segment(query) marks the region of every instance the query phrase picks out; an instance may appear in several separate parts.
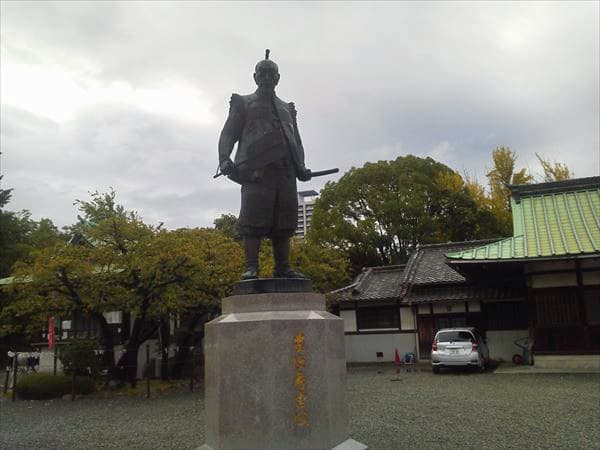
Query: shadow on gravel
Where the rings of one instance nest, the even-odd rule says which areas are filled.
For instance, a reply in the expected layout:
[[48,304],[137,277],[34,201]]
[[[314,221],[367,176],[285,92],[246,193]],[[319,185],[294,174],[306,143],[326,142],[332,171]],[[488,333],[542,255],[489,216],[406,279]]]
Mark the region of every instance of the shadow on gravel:
[[[397,366],[390,363],[354,363],[347,366],[348,373],[373,372],[380,374],[405,373],[432,373],[431,363],[426,361],[422,361],[412,365],[401,365]],[[462,366],[441,368],[440,374],[450,375],[491,374],[501,365],[496,361],[490,361],[485,370],[481,373],[476,367],[460,367]]]
[[478,370],[477,368],[465,367],[451,367],[447,368],[441,368],[439,373],[436,375],[448,375],[463,376],[477,374],[493,374],[496,368],[492,368],[488,367],[483,371]]

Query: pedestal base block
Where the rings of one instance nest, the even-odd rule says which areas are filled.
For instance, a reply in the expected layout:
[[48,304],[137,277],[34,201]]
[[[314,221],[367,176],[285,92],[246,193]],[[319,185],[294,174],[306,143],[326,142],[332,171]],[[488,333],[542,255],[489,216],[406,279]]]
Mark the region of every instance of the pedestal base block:
[[312,281],[308,279],[298,278],[261,278],[259,279],[255,279],[240,281],[234,284],[234,296],[251,294],[272,293],[280,293],[297,292],[312,293]]
[[223,301],[223,315],[205,325],[205,393],[206,443],[201,450],[247,450],[251,449],[272,450],[364,450],[365,446],[349,438],[345,379],[346,373],[342,319],[325,311],[325,300],[322,295],[311,293],[269,293],[227,297]]

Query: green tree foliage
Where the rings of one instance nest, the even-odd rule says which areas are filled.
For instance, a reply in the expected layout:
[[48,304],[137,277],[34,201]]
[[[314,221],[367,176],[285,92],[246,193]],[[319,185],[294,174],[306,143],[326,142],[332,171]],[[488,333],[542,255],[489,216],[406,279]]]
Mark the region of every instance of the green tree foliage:
[[26,260],[32,251],[43,248],[50,247],[59,242],[65,242],[66,236],[60,232],[50,219],[44,218],[38,221],[33,220],[29,211],[25,210],[17,213],[5,211],[0,211],[0,247],[2,251],[0,254],[0,278],[9,276],[12,267],[18,260]]
[[115,191],[107,193],[92,193],[90,202],[78,200],[76,204],[82,214],[78,222],[71,229],[80,236],[79,245],[64,245],[38,252],[33,262],[20,264],[15,276],[30,281],[13,285],[16,292],[15,311],[46,318],[50,315],[68,317],[73,311],[79,311],[92,317],[99,322],[104,346],[109,354],[113,348],[112,335],[103,313],[117,310],[129,313],[135,318],[128,338],[124,344],[125,351],[112,373],[125,375],[134,384],[137,367],[137,352],[140,345],[155,333],[162,320],[196,306],[213,307],[220,298],[229,294],[242,269],[242,251],[238,244],[218,230],[200,229],[167,231],[144,223],[136,212],[127,210],[115,202]]
[[227,236],[236,240],[240,240],[240,237],[237,233],[236,229],[237,217],[232,214],[222,214],[219,218],[215,219],[213,223],[216,230],[223,232]]
[[538,154],[536,152],[536,156],[541,166],[544,173],[542,182],[562,181],[570,179],[573,177],[573,173],[566,164],[554,161],[553,163],[547,160]]
[[25,210],[16,213],[4,210],[10,200],[12,193],[12,189],[0,189],[0,278],[9,277],[12,266],[18,261],[26,259],[32,250],[48,247],[65,240],[65,235],[59,232],[50,219],[33,220],[29,211]]
[[42,400],[46,399],[59,398],[74,391],[76,395],[86,395],[95,392],[95,383],[90,377],[76,377],[73,384],[73,377],[41,373],[34,373],[26,376],[18,381],[16,388],[19,398],[30,400]]
[[305,242],[298,240],[293,240],[290,257],[291,266],[299,271],[312,280],[313,288],[316,292],[326,293],[338,288],[348,283],[351,279],[349,269],[349,261],[344,252],[338,249],[322,246],[316,244],[311,242]]
[[8,277],[14,263],[18,260],[26,257],[28,253],[28,248],[25,242],[24,235],[19,218],[15,213],[2,210],[0,214],[0,278]]
[[[0,188],[0,208],[4,208],[4,207],[10,200],[11,194],[12,196],[12,189],[4,189]],[[3,177],[1,174],[0,177],[0,181],[1,181]]]
[[101,358],[96,352],[100,346],[99,343],[93,340],[77,339],[71,339],[67,344],[60,347],[59,358],[63,366],[63,373],[70,376],[74,373],[79,376],[91,376],[93,379],[97,377],[101,368]]
[[474,239],[494,236],[498,230],[497,223],[489,211],[477,205],[462,178],[448,167],[431,159],[409,155],[392,161],[365,164],[362,168],[352,168],[337,182],[328,182],[317,201],[308,238],[313,243],[343,250],[349,257],[352,272],[356,273],[361,267],[405,262],[410,252],[419,244]]
[[439,188],[441,205],[449,220],[448,229],[436,240],[440,242],[479,239],[493,238],[506,235],[506,230],[495,214],[490,200],[485,195],[484,189],[472,181],[463,179],[457,172],[439,174],[436,182]]

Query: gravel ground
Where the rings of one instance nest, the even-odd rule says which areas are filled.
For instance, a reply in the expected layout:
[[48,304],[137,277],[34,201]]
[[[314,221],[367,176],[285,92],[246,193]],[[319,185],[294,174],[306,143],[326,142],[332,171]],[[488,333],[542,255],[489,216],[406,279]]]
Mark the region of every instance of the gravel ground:
[[[436,375],[424,371],[396,374],[393,368],[361,367],[349,369],[348,385],[351,437],[374,449],[519,448],[600,448],[600,374],[506,374],[453,372]],[[83,449],[100,448],[123,449],[162,449],[199,447],[204,441],[204,410],[202,393],[164,392],[149,399],[134,397],[83,399],[72,402],[62,400],[46,401],[18,401],[0,400],[0,449]]]
[[505,374],[457,372],[444,372],[437,376],[430,372],[402,373],[399,381],[390,381],[396,378],[394,370],[380,371],[369,369],[353,369],[348,379],[349,397],[351,410],[350,423],[352,437],[376,449],[503,448],[518,449],[531,448],[578,449],[591,448],[600,449],[600,374]]

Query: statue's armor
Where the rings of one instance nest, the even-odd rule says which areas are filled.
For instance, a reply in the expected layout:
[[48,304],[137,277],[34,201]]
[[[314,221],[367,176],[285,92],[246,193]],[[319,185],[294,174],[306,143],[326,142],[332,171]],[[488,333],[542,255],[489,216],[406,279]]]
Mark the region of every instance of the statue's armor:
[[[230,132],[232,136],[238,143],[234,163],[239,172],[250,171],[263,168],[268,164],[283,158],[291,157],[296,169],[304,169],[304,152],[297,128],[295,107],[293,103],[287,103],[274,96],[274,101],[277,108],[277,116],[272,105],[272,98],[254,93],[242,96],[237,94],[232,95],[230,105],[230,117],[233,123]],[[220,153],[220,160],[228,158],[229,154]]]
[[[241,235],[270,236],[292,236],[297,226],[297,203],[296,178],[304,169],[304,151],[298,131],[294,104],[285,102],[275,96],[263,95],[258,92],[244,96],[233,94],[231,98],[229,116],[222,132],[219,148],[219,157],[220,163],[231,156],[233,142],[238,142],[234,163],[238,178],[242,185],[242,203],[238,223],[238,230]],[[222,141],[228,141],[230,145],[224,145]]]

